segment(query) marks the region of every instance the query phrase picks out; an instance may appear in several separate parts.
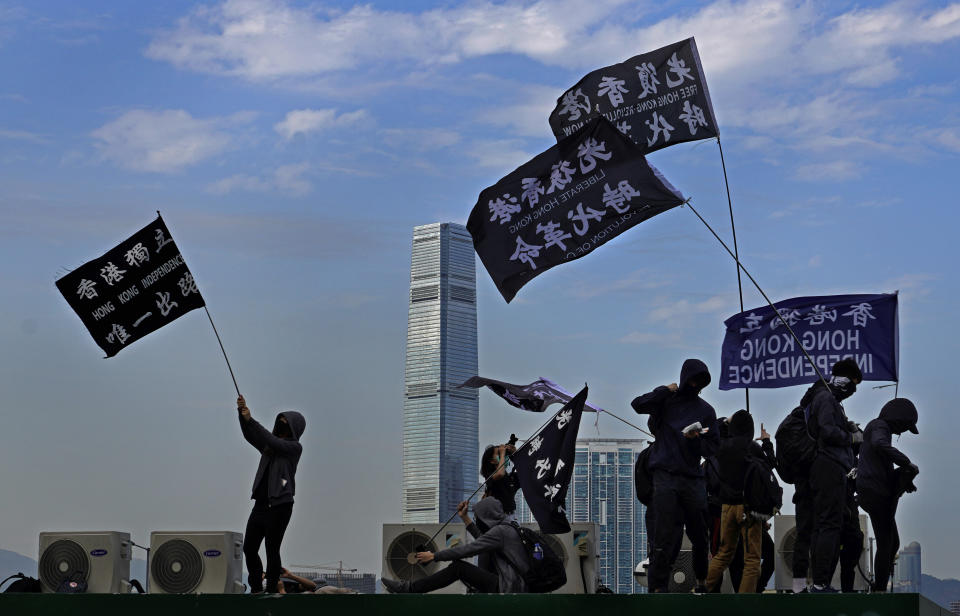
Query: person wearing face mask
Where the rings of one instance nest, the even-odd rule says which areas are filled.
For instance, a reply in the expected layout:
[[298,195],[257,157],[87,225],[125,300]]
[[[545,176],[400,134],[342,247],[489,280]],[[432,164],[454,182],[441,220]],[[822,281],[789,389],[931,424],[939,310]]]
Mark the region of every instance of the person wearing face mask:
[[857,385],[862,381],[862,373],[853,358],[845,358],[834,364],[829,384],[816,383],[808,390],[807,423],[809,434],[817,442],[817,454],[810,468],[809,486],[812,503],[812,533],[810,546],[812,559],[813,585],[812,592],[838,592],[829,585],[839,560],[847,490],[847,476],[855,463],[853,444],[863,442],[863,433],[847,419],[841,402],[855,393]]
[[687,359],[681,368],[680,384],[664,385],[634,399],[631,404],[636,413],[650,415],[648,425],[657,437],[648,462],[653,476],[652,517],[655,522],[648,578],[651,592],[667,592],[670,569],[678,552],[685,526],[692,545],[693,566],[697,583],[697,592],[706,592],[705,581],[708,570],[707,552],[708,546],[705,519],[707,497],[701,459],[715,454],[719,447],[717,419],[713,407],[700,397],[700,391],[710,383],[711,379],[707,366],[698,359]]
[[917,423],[918,413],[913,403],[905,398],[895,398],[883,406],[878,417],[868,423],[865,429],[857,472],[857,488],[860,505],[868,512],[877,542],[874,567],[875,577],[872,591],[885,593],[893,562],[899,547],[899,537],[895,517],[899,498],[903,491],[915,491],[912,480],[919,472],[919,468],[904,454],[892,445],[892,434],[899,435],[907,431],[918,435]]
[[[251,593],[263,592],[265,583],[268,592],[275,592],[283,570],[280,555],[280,546],[292,513],[295,490],[295,473],[303,450],[299,440],[305,429],[305,419],[301,413],[294,411],[286,411],[277,415],[272,433],[254,419],[242,395],[237,400],[240,425],[243,437],[262,454],[253,485],[251,499],[255,501],[246,526],[243,548]],[[263,566],[259,554],[260,544],[266,542],[267,567],[265,581],[263,577]]]

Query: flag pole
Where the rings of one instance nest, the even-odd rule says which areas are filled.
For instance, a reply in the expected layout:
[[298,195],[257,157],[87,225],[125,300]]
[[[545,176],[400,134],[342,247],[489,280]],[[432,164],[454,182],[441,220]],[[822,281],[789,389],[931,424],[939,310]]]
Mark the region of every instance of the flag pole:
[[[739,262],[739,256],[737,239],[733,211],[732,206],[732,202],[725,162],[723,154],[722,145],[718,134],[717,139],[723,174],[724,178],[733,239],[734,257],[738,264],[737,271],[737,276],[740,307],[742,313],[744,311],[744,307],[742,283]],[[749,387],[743,389],[745,393],[746,410],[750,412],[750,406]]]
[[[204,300],[204,309],[207,315],[216,337],[226,362],[229,372],[239,398],[241,396],[234,374],[217,329],[213,321],[209,311]],[[157,211],[158,218],[163,218],[159,209]]]
[[787,329],[810,364],[816,372],[823,385],[828,386],[827,381],[804,347],[801,341],[792,328],[754,278],[727,245],[707,222],[692,205],[689,198],[685,203],[690,209],[708,229],[729,254],[736,261],[738,268],[742,270],[768,303],[768,304],[774,311],[777,317]]
[[[566,407],[566,403],[560,409],[543,424],[519,447],[509,457],[518,453],[525,447]],[[482,482],[466,500],[472,499],[487,483],[490,477],[491,477],[506,466],[506,460],[503,460],[499,466]],[[455,511],[442,525],[429,540],[431,543],[458,514]]]
[[222,341],[208,309],[206,305],[204,305],[204,309],[207,315],[221,349],[236,390],[238,397],[242,396],[241,395],[232,368],[223,346]]

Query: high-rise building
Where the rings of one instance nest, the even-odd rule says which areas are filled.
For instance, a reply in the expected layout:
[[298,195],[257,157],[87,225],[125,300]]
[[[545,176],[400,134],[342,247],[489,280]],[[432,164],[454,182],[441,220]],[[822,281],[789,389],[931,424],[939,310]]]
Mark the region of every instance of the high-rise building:
[[435,523],[444,521],[455,513],[457,504],[476,490],[479,475],[478,392],[474,389],[455,389],[478,371],[477,344],[475,260],[472,238],[464,226],[452,223],[435,223],[414,228],[413,239],[406,352],[403,439],[402,522],[407,523]]
[[[635,581],[633,574],[636,565],[647,557],[647,535],[644,517],[646,509],[635,497],[634,464],[646,441],[638,439],[577,439],[574,473],[567,493],[565,506],[570,521],[596,523],[598,556],[597,573],[602,583],[616,593],[638,593],[646,590]],[[518,521],[526,523],[535,521],[526,504],[518,493]]]
[[921,593],[921,545],[917,542],[912,542],[901,551],[895,565],[896,569],[894,592],[906,593]]

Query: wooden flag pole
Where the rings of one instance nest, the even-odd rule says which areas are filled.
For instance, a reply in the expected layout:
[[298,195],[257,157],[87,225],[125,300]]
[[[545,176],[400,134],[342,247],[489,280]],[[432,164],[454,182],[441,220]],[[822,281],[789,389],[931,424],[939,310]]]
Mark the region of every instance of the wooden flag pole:
[[792,328],[754,278],[730,249],[727,245],[692,205],[689,198],[685,203],[690,209],[708,229],[729,254],[736,261],[737,265],[750,280],[775,312],[776,316],[787,329],[810,364],[816,372],[823,385],[828,386],[828,382],[812,359],[799,338],[795,333]]
[[[735,226],[732,206],[732,202],[721,142],[718,134],[717,140],[723,173],[724,178],[733,238],[734,257],[738,264],[737,271],[738,289],[739,293],[740,311],[744,311],[743,291],[739,263],[739,256],[737,239]],[[746,410],[750,412],[750,406],[749,387],[744,388],[745,396]]]
[[204,309],[207,315],[223,354],[236,390],[238,397],[241,396],[231,365],[227,356],[217,329],[213,321],[208,308],[204,304]]

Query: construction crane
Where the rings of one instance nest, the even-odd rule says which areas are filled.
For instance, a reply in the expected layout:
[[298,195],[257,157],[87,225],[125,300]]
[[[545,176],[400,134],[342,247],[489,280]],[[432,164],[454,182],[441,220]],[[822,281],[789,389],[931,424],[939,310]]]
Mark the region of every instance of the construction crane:
[[307,569],[311,570],[330,571],[336,571],[338,578],[338,586],[343,587],[342,572],[356,572],[359,570],[355,568],[344,568],[342,560],[340,560],[337,567],[321,565],[292,565],[289,567],[301,570]]

